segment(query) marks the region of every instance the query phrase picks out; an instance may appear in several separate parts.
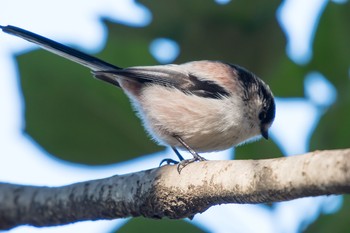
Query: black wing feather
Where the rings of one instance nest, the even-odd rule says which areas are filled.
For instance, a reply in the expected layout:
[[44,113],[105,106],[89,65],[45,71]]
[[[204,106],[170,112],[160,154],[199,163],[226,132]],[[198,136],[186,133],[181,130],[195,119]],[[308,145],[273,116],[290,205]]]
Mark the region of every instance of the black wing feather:
[[213,81],[203,80],[192,74],[188,74],[174,70],[170,69],[157,69],[157,67],[152,68],[150,67],[146,69],[134,68],[133,67],[115,71],[100,71],[94,72],[95,76],[98,78],[104,77],[104,79],[112,79],[116,80],[118,76],[122,76],[128,78],[135,79],[142,83],[147,83],[159,85],[176,88],[182,91],[187,94],[191,94],[196,95],[201,97],[218,99],[229,95],[228,91]]

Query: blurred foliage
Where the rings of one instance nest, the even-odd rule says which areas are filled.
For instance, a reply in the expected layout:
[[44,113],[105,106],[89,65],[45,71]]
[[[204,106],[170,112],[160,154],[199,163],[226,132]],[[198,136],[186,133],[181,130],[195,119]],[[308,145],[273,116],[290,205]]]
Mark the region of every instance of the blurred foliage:
[[273,140],[260,140],[258,141],[249,143],[239,146],[235,148],[235,159],[250,159],[275,158],[283,156],[283,155],[277,144],[274,143]]
[[[268,83],[276,96],[283,97],[303,97],[303,81],[306,73],[317,70],[327,77],[338,89],[338,101],[326,111],[311,139],[311,149],[326,149],[349,147],[350,129],[350,84],[349,79],[350,45],[350,3],[336,4],[329,2],[322,15],[316,32],[313,47],[313,59],[309,64],[302,66],[296,65],[285,54],[286,39],[276,20],[276,9],[282,1],[272,0],[268,1],[236,0],[226,5],[219,5],[211,0],[175,1],[143,0],[139,1],[150,9],[153,15],[153,21],[146,27],[130,27],[104,20],[109,32],[108,40],[105,48],[96,56],[122,67],[138,65],[153,65],[158,63],[149,52],[149,45],[155,38],[164,37],[175,40],[181,48],[180,54],[174,63],[205,59],[221,60],[242,65],[255,73]],[[21,74],[21,85],[25,102],[26,133],[50,153],[62,159],[85,164],[102,164],[118,162],[149,153],[162,150],[147,137],[139,121],[135,116],[125,95],[118,89],[93,79],[86,69],[49,53],[40,50],[18,56],[19,67]],[[280,149],[271,141],[261,141],[236,148],[236,158],[268,158],[282,155]],[[334,231],[333,225],[339,226],[339,232],[346,232],[346,213],[350,212],[349,198],[347,198],[343,208],[338,214],[322,216],[306,232],[325,232]],[[168,220],[162,229],[178,231],[176,224],[184,224]],[[143,228],[149,220],[150,231],[157,232],[152,220],[134,219],[129,222],[142,222]],[[132,230],[134,226],[128,223],[121,231]]]
[[350,226],[349,218],[350,204],[350,196],[346,195],[343,200],[344,200],[342,208],[335,214],[332,214],[322,215],[313,223],[305,229],[304,233],[330,233],[328,232],[337,233],[348,233],[350,230],[349,226]]
[[350,4],[348,0],[346,4],[328,4],[328,6],[320,19],[319,27],[316,32],[314,44],[314,57],[308,66],[308,70],[317,70],[326,76],[336,87],[338,94],[337,101],[326,113],[319,123],[317,128],[313,136],[310,147],[311,150],[318,149],[348,148],[350,144],[350,123],[349,125],[350,114],[350,28],[348,22],[350,22]]
[[134,218],[132,219],[126,224],[116,231],[116,232],[121,233],[128,233],[133,232],[144,233],[148,233],[153,232],[151,233],[162,232],[179,232],[202,233],[206,232],[198,228],[192,224],[184,221],[182,220],[174,220],[164,219],[160,220],[148,219],[140,217],[138,218]]

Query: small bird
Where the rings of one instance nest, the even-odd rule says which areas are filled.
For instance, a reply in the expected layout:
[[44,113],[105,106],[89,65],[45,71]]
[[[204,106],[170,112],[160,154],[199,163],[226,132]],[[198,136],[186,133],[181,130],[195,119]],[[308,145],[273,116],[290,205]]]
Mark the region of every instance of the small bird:
[[[178,164],[177,169],[179,173],[188,163],[207,160],[197,153],[224,150],[242,143],[252,138],[261,135],[268,140],[268,131],[275,118],[275,104],[273,95],[269,87],[257,76],[240,66],[219,61],[202,60],[189,62],[177,65],[173,64],[150,66],[139,66],[123,68],[110,64],[97,58],[44,37],[29,31],[13,26],[0,26],[3,32],[22,38],[38,45],[51,52],[90,68],[94,77],[119,87],[126,93],[149,135],[159,144],[170,146],[179,158],[180,162],[170,159],[165,159],[161,162]],[[177,149],[186,149],[192,154],[193,158],[185,160]]]

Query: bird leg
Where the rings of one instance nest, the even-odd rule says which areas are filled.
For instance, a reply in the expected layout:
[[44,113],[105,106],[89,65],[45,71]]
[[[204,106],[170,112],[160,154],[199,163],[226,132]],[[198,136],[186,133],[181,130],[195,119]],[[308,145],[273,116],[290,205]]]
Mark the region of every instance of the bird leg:
[[[193,158],[191,159],[186,159],[185,161],[181,155],[179,157],[179,153],[176,149],[175,153],[178,155],[179,159],[180,157],[180,161],[177,165],[177,170],[180,175],[181,170],[186,166],[191,163],[198,161],[206,161],[206,159],[205,158],[201,156],[186,143],[182,138],[178,136],[173,136],[192,154]],[[181,159],[182,157],[182,161]]]
[[[165,158],[167,159],[163,159],[160,163],[159,165],[160,167],[163,163],[167,163],[168,165],[171,164],[179,164],[179,162],[175,160],[170,158]],[[173,150],[178,157],[180,161],[183,161],[184,159],[183,157],[175,147],[172,147]]]
[[175,135],[174,138],[175,138],[192,154],[193,158],[185,160],[183,157],[175,147],[172,147],[175,153],[178,157],[180,161],[180,162],[174,160],[169,158],[164,159],[161,161],[159,166],[160,166],[164,163],[171,164],[177,164],[177,170],[179,174],[184,167],[191,163],[198,161],[206,161],[206,159],[198,154],[195,150],[190,147],[181,137]]

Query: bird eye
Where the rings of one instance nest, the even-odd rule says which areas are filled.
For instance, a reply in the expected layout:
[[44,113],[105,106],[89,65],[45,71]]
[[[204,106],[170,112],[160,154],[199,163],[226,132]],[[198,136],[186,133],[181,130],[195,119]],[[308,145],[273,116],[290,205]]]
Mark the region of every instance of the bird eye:
[[266,115],[265,112],[261,112],[259,115],[259,119],[261,122],[264,118],[265,120]]

